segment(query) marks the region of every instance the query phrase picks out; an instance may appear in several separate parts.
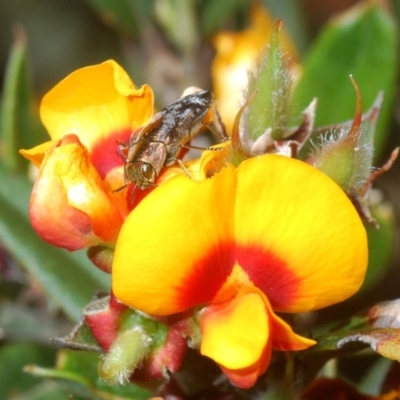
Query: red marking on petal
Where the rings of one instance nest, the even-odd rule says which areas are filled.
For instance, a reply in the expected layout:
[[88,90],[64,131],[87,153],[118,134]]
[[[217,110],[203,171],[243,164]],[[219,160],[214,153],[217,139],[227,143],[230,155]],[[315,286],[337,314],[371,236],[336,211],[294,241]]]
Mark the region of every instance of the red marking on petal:
[[109,136],[100,138],[92,148],[90,160],[98,172],[102,179],[104,179],[108,172],[114,168],[123,165],[124,161],[119,149],[120,143],[128,143],[132,132],[129,128],[119,132],[112,132]]
[[219,243],[202,258],[194,262],[186,279],[183,280],[177,289],[177,293],[181,296],[178,301],[187,308],[204,304],[211,301],[215,296],[226,280],[232,271],[234,263],[233,253],[231,243],[227,244]]
[[270,251],[266,250],[260,246],[242,246],[238,245],[235,250],[235,258],[239,264],[247,274],[256,287],[263,291],[269,300],[273,308],[283,309],[287,304],[291,304],[295,301],[299,288],[300,280],[288,266],[285,261],[279,258]]
[[126,194],[127,207],[129,211],[133,210],[134,208],[138,206],[140,202],[154,190],[157,186],[151,187],[147,189],[143,190],[138,187],[133,183],[129,183],[127,187]]

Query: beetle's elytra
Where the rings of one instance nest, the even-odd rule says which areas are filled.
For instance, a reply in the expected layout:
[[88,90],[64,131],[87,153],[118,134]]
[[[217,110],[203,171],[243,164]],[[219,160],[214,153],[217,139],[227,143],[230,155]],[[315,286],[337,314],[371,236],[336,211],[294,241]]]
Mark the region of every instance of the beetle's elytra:
[[128,145],[124,146],[127,150],[127,154],[124,165],[125,177],[126,182],[134,182],[136,186],[143,190],[153,186],[155,181],[163,166],[167,166],[172,164],[177,161],[177,157],[181,148],[198,134],[204,126],[203,120],[213,103],[213,94],[208,91],[202,91],[183,97],[165,108],[155,115],[147,125],[143,127],[141,131],[131,137]]

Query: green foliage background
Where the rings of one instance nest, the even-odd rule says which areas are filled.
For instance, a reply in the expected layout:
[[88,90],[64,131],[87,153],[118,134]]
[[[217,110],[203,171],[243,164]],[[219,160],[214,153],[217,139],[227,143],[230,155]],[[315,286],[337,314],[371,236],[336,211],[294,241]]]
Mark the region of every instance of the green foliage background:
[[[149,83],[155,91],[157,106],[161,108],[178,98],[185,87],[194,85],[213,90],[210,73],[214,51],[211,43],[213,35],[220,30],[241,30],[248,22],[249,0],[34,0],[1,0],[0,5],[0,68],[2,101],[0,116],[0,400],[15,399],[64,399],[72,392],[75,399],[99,399],[148,398],[148,392],[134,387],[123,391],[102,386],[96,381],[95,362],[66,352],[59,364],[59,372],[44,369],[36,371],[39,375],[61,378],[56,381],[36,378],[22,371],[24,365],[35,364],[50,368],[56,363],[57,352],[48,342],[49,337],[63,336],[80,317],[80,310],[98,289],[108,289],[109,278],[92,266],[83,253],[71,254],[47,245],[37,237],[30,226],[27,211],[32,183],[28,178],[27,164],[17,153],[18,148],[28,148],[47,140],[46,132],[38,119],[38,105],[43,94],[73,70],[113,58],[129,72],[136,84]],[[312,97],[318,97],[317,125],[341,122],[352,117],[355,108],[354,91],[347,78],[350,73],[354,74],[364,99],[364,109],[369,108],[379,89],[385,90],[386,99],[377,134],[376,165],[380,166],[392,149],[400,144],[399,133],[400,116],[398,81],[398,25],[400,9],[398,0],[381,2],[390,9],[391,19],[374,7],[352,26],[332,23],[323,27],[327,20],[337,12],[347,8],[358,1],[298,1],[264,0],[264,4],[276,19],[282,18],[294,40],[305,66],[304,77],[294,95],[293,108],[300,112]],[[370,270],[364,289],[355,298],[318,313],[319,328],[336,321],[376,302],[400,297],[396,221],[400,208],[399,161],[393,169],[379,180],[378,185],[395,207],[385,200],[373,210],[383,229],[370,232],[371,253]],[[346,379],[362,382],[360,375],[345,372]],[[353,57],[353,47],[361,50],[357,57]],[[374,378],[382,380],[382,374],[376,373]]]

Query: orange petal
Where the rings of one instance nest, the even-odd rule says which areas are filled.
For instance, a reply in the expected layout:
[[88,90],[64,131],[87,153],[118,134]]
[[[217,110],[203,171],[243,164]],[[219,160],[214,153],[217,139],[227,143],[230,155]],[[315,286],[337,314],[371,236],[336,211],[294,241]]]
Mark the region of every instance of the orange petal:
[[218,363],[226,375],[233,383],[242,388],[248,388],[253,386],[259,376],[267,370],[270,361],[272,348],[289,351],[306,349],[317,342],[300,336],[292,331],[291,327],[275,315],[265,295],[258,288],[251,286],[245,286],[240,290],[235,299],[221,304],[208,306],[201,312],[199,320],[203,337],[201,345],[201,353],[211,358]]
[[127,305],[151,314],[166,315],[179,312],[199,304],[204,304],[213,298],[233,268],[231,256],[232,212],[233,208],[235,177],[235,170],[230,167],[224,169],[211,180],[197,182],[184,175],[179,175],[163,183],[145,198],[131,213],[125,222],[118,237],[113,266],[113,291],[116,297]]
[[196,162],[194,162],[192,168],[196,170],[195,177],[199,180],[201,180],[212,177],[214,174],[218,173],[221,169],[227,165],[227,161],[233,156],[232,141],[226,141],[226,142],[215,145],[211,147],[203,152],[200,159]]
[[273,311],[270,305],[268,299],[266,303],[270,313],[271,319],[272,340],[272,348],[276,350],[287,351],[294,351],[303,350],[308,348],[316,344],[316,341],[299,335],[294,332],[289,324],[288,324],[276,315]]
[[296,334],[288,324],[275,314],[268,299],[263,292],[256,287],[250,286],[249,285],[242,288],[238,296],[242,296],[251,293],[257,293],[263,299],[268,316],[269,314],[270,331],[272,346],[273,349],[284,351],[292,351],[303,350],[311,346],[316,344],[316,340],[309,339]]
[[122,220],[120,214],[104,189],[101,179],[89,161],[87,152],[74,135],[65,137],[60,144],[47,152],[43,161],[38,178],[35,184],[30,203],[30,215],[32,224],[39,235],[45,240],[54,245],[72,250],[104,243],[115,243]]
[[201,353],[211,358],[217,362],[227,377],[237,386],[244,389],[252,387],[259,376],[267,370],[271,356],[271,328],[269,320],[272,315],[264,302],[265,296],[255,287],[244,287],[234,300],[220,304],[207,307],[200,317],[200,321],[203,337],[201,347]]
[[79,136],[80,140],[89,150],[92,160],[102,177],[114,166],[122,163],[122,159],[117,155],[118,141],[126,142],[133,131],[138,129],[150,119],[153,111],[153,94],[151,88],[146,85],[137,90],[126,73],[116,62],[110,60],[100,64],[79,69],[69,75],[44,96],[40,110],[41,118],[52,139],[59,139],[65,135],[73,133]]
[[235,236],[237,247],[235,258],[248,275],[252,282],[266,294],[274,310],[289,312],[301,312],[320,308],[346,299],[358,290],[364,278],[367,262],[367,243],[365,230],[355,208],[341,189],[327,176],[303,162],[277,155],[267,155],[247,160],[239,166],[235,210]]
[[303,350],[308,348],[316,344],[316,340],[309,339],[294,333],[290,325],[285,322],[280,318],[273,313],[272,309],[270,309],[271,313],[271,329],[273,333],[272,338],[272,348],[276,350],[287,351],[294,351]]
[[24,157],[33,163],[35,166],[39,167],[41,164],[44,158],[46,151],[55,146],[58,142],[58,140],[52,140],[39,145],[34,147],[34,148],[27,150],[23,149],[19,150],[19,153]]
[[256,382],[259,376],[263,374],[266,370],[269,365],[271,357],[271,347],[269,344],[264,350],[263,354],[260,359],[258,363],[252,365],[246,368],[238,369],[234,370],[226,368],[220,364],[219,366],[223,372],[231,382],[237,386],[242,389],[248,389],[252,387]]

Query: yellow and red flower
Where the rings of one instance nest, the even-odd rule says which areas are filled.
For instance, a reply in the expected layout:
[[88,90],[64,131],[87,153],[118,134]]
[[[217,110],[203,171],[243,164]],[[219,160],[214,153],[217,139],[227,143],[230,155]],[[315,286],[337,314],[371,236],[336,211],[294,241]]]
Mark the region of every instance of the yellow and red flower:
[[121,226],[129,211],[126,199],[126,193],[115,193],[114,190],[124,185],[123,159],[118,153],[119,142],[127,142],[132,133],[139,130],[150,118],[153,112],[153,92],[149,86],[143,85],[140,89],[136,89],[126,72],[112,60],[101,64],[80,69],[69,75],[51,90],[43,99],[40,110],[41,118],[51,137],[51,141],[29,150],[22,150],[21,153],[40,168],[31,198],[29,210],[33,227],[42,238],[51,244],[71,250],[98,245],[115,243]]
[[314,341],[297,335],[275,312],[303,312],[317,309],[343,300],[355,293],[363,282],[367,261],[367,247],[365,230],[355,209],[341,188],[325,175],[306,163],[278,155],[268,154],[247,159],[237,166],[226,163],[223,154],[230,144],[222,144],[220,151],[206,151],[200,159],[187,165],[192,180],[180,169],[169,168],[159,186],[149,194],[131,211],[126,192],[113,191],[124,184],[123,159],[118,153],[119,142],[125,142],[150,119],[153,109],[153,93],[147,85],[137,90],[124,71],[112,60],[99,65],[81,69],[71,74],[46,95],[41,106],[41,117],[50,134],[52,141],[22,153],[40,167],[30,204],[30,215],[34,228],[44,240],[70,250],[99,245],[116,245],[112,269],[113,293],[123,304],[159,318],[191,314],[200,328],[201,339],[197,341],[186,331],[191,343],[198,345],[202,354],[214,360],[233,383],[242,388],[250,388],[269,365],[272,350],[301,350],[313,345]]
[[113,292],[118,299],[129,306],[155,316],[167,316],[192,309],[200,325],[202,338],[199,351],[217,362],[231,381],[243,388],[251,387],[268,366],[272,349],[285,350],[301,350],[313,345],[314,341],[297,335],[274,311],[295,313],[318,309],[346,299],[357,291],[363,280],[367,262],[367,247],[365,230],[355,209],[343,191],[327,176],[303,162],[277,155],[267,155],[251,158],[243,162],[236,168],[229,164],[207,180],[210,152],[205,152],[202,160],[196,162],[200,172],[194,180],[181,173],[165,182],[149,195],[130,213],[119,234],[112,270]]

